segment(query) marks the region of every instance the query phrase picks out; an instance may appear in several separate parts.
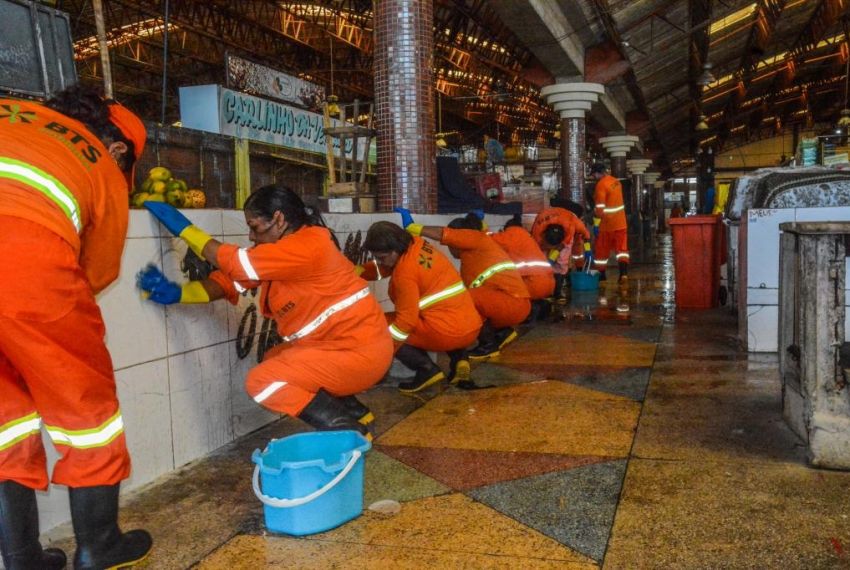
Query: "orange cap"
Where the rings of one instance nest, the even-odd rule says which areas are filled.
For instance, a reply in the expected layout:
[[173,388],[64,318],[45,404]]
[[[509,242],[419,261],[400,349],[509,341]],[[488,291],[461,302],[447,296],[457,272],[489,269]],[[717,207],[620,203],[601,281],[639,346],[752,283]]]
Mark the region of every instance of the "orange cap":
[[128,140],[133,142],[135,151],[134,156],[137,161],[140,157],[144,149],[147,136],[145,126],[137,115],[119,103],[115,102],[111,102],[109,106],[110,120],[122,133]]

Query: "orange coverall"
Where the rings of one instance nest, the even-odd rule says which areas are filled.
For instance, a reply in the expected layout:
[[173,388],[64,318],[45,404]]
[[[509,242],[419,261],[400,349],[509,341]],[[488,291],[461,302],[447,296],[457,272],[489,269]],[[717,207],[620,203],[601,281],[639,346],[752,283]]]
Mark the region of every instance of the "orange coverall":
[[[585,241],[590,239],[590,233],[583,222],[572,212],[566,209],[558,207],[546,208],[537,214],[533,223],[531,232],[533,237],[542,250],[546,251],[550,247],[545,241],[543,235],[548,225],[557,224],[564,226],[564,238],[562,242],[564,248],[570,248],[571,258],[577,268],[582,268],[584,264],[584,258],[583,245]],[[566,272],[566,266],[562,272]]]
[[478,230],[444,228],[441,243],[460,251],[461,273],[464,283],[469,290],[479,314],[495,328],[511,327],[521,323],[530,313],[531,305],[528,291],[515,265],[508,255],[491,237]]
[[547,259],[538,244],[526,230],[518,226],[511,226],[500,232],[490,234],[491,238],[506,252],[515,263],[532,300],[544,299],[552,296],[555,288],[555,280],[552,266]]
[[[471,296],[453,265],[446,256],[421,237],[414,237],[413,242],[394,267],[388,293],[396,308],[389,326],[389,332],[399,347],[403,342],[427,351],[447,352],[462,349],[472,344],[477,337],[483,323],[476,309]],[[381,277],[375,264],[367,264],[361,276],[367,280],[375,280]]]
[[595,205],[594,216],[601,219],[598,236],[596,240],[594,251],[594,268],[600,271],[605,271],[611,251],[615,251],[617,262],[629,263],[629,255],[627,241],[627,225],[621,184],[618,179],[610,175],[605,175],[597,183],[595,187],[594,199]]
[[244,248],[231,244],[222,244],[217,255],[218,270],[209,276],[224,289],[228,301],[235,303],[238,295],[235,281],[243,289],[260,287],[259,308],[263,315],[274,319],[284,343],[266,353],[264,361],[250,371],[246,380],[246,391],[256,402],[276,412],[297,416],[322,387],[333,396],[344,396],[358,393],[376,384],[390,367],[393,355],[393,345],[382,310],[370,292],[365,281],[355,275],[353,264],[337,249],[327,228],[316,226],[305,226],[273,243]]
[[52,475],[53,482],[71,487],[112,485],[128,477],[130,468],[111,359],[104,342],[105,328],[94,296],[117,278],[128,224],[128,195],[127,180],[98,138],[77,121],[33,102],[0,99],[0,247],[5,258],[0,277],[0,480],[12,480],[31,488],[45,489],[48,484],[46,461],[40,431],[42,421],[60,456]]

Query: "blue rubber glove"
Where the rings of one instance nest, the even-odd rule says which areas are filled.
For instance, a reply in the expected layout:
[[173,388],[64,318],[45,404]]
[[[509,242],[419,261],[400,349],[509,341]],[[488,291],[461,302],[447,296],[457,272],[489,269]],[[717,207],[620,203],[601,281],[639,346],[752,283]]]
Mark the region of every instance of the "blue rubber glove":
[[398,213],[401,215],[402,227],[405,228],[414,223],[414,220],[408,208],[397,207],[392,210]]
[[182,291],[181,286],[167,279],[165,276],[156,266],[149,264],[137,274],[136,278],[137,286],[144,292],[148,294],[148,299],[160,304],[168,305],[180,302]]
[[594,238],[598,238],[599,232],[599,227],[598,225],[594,225],[592,228],[592,234]]
[[485,216],[484,210],[482,209],[472,209],[470,212],[474,214],[478,217],[478,219],[483,221]]
[[175,236],[179,236],[187,227],[192,225],[192,222],[175,208],[167,203],[159,202],[146,201],[142,204],[146,208]]

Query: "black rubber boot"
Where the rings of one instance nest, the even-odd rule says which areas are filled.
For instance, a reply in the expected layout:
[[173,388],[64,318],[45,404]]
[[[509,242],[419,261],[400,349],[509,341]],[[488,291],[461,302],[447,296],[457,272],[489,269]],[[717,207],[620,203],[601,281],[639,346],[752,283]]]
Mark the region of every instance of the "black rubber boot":
[[367,427],[358,421],[358,420],[341,400],[320,389],[309,403],[301,412],[298,417],[319,431],[329,431],[352,430],[359,432],[371,440]]
[[445,379],[445,375],[439,367],[435,364],[424,350],[406,344],[401,346],[394,356],[408,368],[416,372],[413,380],[399,384],[399,390],[404,393],[415,393]]
[[599,272],[600,277],[598,281],[603,282],[607,281],[606,272],[605,270]]
[[503,349],[509,344],[518,338],[519,334],[514,328],[510,327],[505,327],[496,331],[496,337],[498,344],[499,351]]
[[5,570],[62,570],[66,564],[66,555],[61,549],[43,549],[39,541],[39,528],[37,504],[34,490],[13,481],[2,481],[0,485],[0,549]]
[[463,388],[474,386],[474,382],[471,378],[471,368],[466,349],[461,349],[448,352],[450,360],[450,368],[449,381],[451,385]]
[[481,361],[496,357],[500,354],[499,346],[500,342],[496,335],[496,331],[488,322],[485,322],[479,334],[477,346],[469,352],[469,359],[472,361]]
[[361,424],[367,426],[374,422],[375,418],[370,409],[357,398],[352,395],[339,398],[350,414]]
[[123,533],[118,525],[119,484],[88,487],[69,488],[69,493],[72,521],[77,544],[77,548],[74,559],[74,570],[99,570],[130,567],[146,559],[152,547],[152,538],[147,531],[139,529]]

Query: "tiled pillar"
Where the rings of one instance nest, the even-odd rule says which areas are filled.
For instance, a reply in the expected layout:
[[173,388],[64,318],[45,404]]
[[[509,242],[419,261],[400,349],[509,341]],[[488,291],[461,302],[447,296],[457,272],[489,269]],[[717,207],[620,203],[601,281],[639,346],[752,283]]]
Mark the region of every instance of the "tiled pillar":
[[611,136],[599,138],[599,142],[611,156],[611,175],[622,180],[628,177],[626,162],[626,156],[628,152],[639,140],[637,136],[625,135],[615,135]]
[[585,114],[604,92],[604,86],[599,84],[575,82],[571,83],[559,83],[543,87],[540,93],[560,116],[561,146],[561,197],[586,206],[584,187],[585,177]]
[[437,208],[436,153],[434,134],[434,79],[432,66],[433,52],[433,0],[381,0],[374,3],[374,24],[375,116],[377,135],[377,205],[379,211],[388,211],[397,206],[403,206],[417,213],[435,213]]

